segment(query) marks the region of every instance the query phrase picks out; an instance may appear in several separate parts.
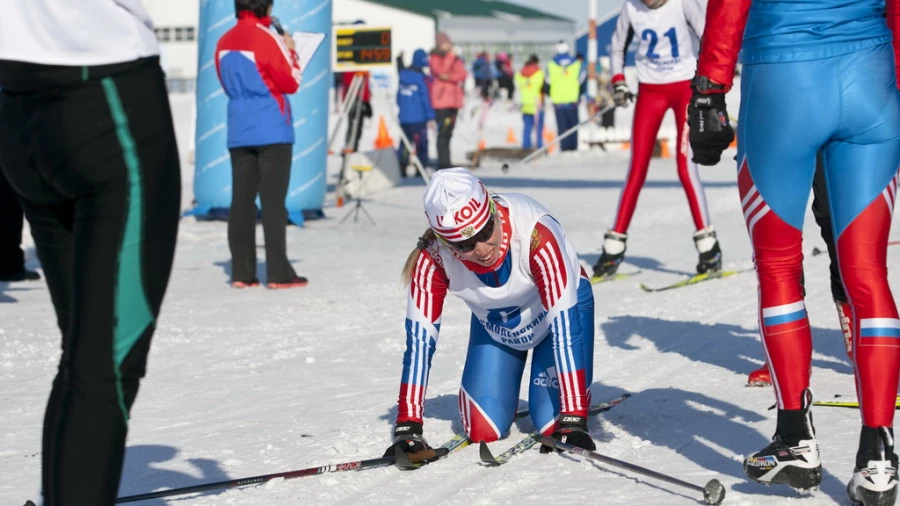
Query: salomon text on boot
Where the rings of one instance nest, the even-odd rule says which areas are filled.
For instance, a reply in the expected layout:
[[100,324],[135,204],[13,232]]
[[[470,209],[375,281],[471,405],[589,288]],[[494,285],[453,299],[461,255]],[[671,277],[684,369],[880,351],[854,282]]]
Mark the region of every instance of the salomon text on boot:
[[616,273],[618,266],[623,262],[626,246],[627,234],[608,230],[604,236],[603,251],[600,257],[593,267],[593,275],[596,277],[610,276]]
[[761,450],[745,458],[743,465],[745,474],[752,480],[768,485],[775,484],[786,484],[801,493],[807,493],[817,489],[822,480],[822,471],[817,441],[810,411],[812,400],[811,390],[807,389],[802,394],[802,408],[798,410],[778,410],[776,432],[770,444]]
[[897,478],[898,456],[894,453],[893,432],[892,428],[886,427],[872,427],[862,426],[859,447],[854,471],[847,488],[849,498],[855,505],[870,506],[893,506],[896,500],[897,492]]
[[714,228],[711,225],[695,232],[693,238],[697,250],[699,255],[699,260],[697,266],[697,270],[698,274],[703,274],[709,272],[717,272],[722,270],[722,256],[721,251]]

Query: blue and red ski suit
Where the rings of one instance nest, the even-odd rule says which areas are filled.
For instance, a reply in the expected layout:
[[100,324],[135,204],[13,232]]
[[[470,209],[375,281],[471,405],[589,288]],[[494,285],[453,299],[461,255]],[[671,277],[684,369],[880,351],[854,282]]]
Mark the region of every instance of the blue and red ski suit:
[[753,247],[759,283],[759,321],[763,344],[770,365],[779,408],[793,411],[801,408],[801,393],[810,383],[812,344],[802,285],[802,226],[815,167],[816,153],[822,151],[841,278],[852,308],[852,327],[856,382],[864,425],[892,427],[900,368],[900,319],[886,276],[886,252],[900,164],[900,95],[897,90],[891,28],[896,21],[896,0],[830,0],[710,0],[697,73],[730,88],[739,50],[742,62],[740,125],[738,133],[738,181],[743,211]]

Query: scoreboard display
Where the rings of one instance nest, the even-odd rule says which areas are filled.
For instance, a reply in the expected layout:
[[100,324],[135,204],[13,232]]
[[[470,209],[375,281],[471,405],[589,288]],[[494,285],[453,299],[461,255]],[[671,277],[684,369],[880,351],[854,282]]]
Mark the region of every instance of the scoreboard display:
[[392,36],[390,27],[373,27],[355,25],[343,27],[335,27],[335,54],[334,71],[353,71],[388,66],[392,66]]

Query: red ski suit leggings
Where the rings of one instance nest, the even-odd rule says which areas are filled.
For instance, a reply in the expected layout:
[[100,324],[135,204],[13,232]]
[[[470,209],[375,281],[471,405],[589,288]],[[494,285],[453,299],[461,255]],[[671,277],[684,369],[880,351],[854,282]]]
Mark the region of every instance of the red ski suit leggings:
[[664,84],[640,84],[633,120],[631,160],[628,174],[621,194],[613,230],[619,233],[626,233],[635,210],[639,194],[644,184],[660,126],[666,112],[670,109],[674,111],[677,128],[676,157],[678,175],[686,194],[695,226],[697,230],[707,227],[710,223],[706,200],[696,165],[689,160],[688,153],[689,147],[686,120],[686,111],[691,97],[690,80]]

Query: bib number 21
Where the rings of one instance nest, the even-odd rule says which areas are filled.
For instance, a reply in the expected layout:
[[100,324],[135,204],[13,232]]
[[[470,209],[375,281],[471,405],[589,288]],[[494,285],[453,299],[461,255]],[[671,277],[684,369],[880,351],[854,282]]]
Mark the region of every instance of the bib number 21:
[[[648,40],[647,57],[651,59],[658,59],[662,57],[655,52],[659,37],[655,30],[651,29],[645,29],[641,35],[641,40]],[[671,50],[671,54],[672,58],[678,58],[679,54],[678,41],[676,32],[674,26],[667,31],[663,35],[669,39]]]

